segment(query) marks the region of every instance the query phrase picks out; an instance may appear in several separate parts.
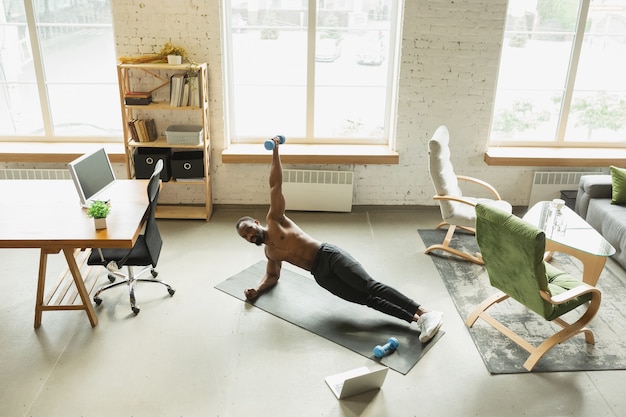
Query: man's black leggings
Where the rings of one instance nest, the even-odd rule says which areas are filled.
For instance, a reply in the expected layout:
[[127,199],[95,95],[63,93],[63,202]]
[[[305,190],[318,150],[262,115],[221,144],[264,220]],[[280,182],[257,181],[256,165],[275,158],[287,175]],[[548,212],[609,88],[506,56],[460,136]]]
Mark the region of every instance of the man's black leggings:
[[329,244],[323,243],[320,248],[312,267],[311,272],[318,284],[340,298],[355,303],[367,306],[384,313],[393,316],[411,323],[415,314],[419,308],[419,304],[392,288],[373,279],[365,270],[360,263],[349,254],[341,249]]

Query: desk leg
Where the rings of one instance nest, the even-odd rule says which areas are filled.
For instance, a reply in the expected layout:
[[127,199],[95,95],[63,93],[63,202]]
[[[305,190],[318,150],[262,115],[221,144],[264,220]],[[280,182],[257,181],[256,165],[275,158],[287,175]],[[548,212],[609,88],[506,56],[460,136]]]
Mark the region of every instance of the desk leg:
[[42,248],[40,252],[39,271],[37,289],[36,300],[35,313],[34,328],[39,328],[41,324],[42,319],[43,303],[45,288],[45,280],[46,276],[47,260],[48,252]]
[[570,247],[552,241],[548,239],[546,241],[546,251],[552,251],[565,253],[575,257],[580,260],[583,265],[583,272],[582,281],[590,285],[595,286],[606,263],[606,257],[595,255],[580,251]]
[[64,248],[63,252],[74,280],[75,284],[92,327],[95,327],[98,323],[98,319],[95,310],[91,301],[78,266],[75,259],[72,248]]

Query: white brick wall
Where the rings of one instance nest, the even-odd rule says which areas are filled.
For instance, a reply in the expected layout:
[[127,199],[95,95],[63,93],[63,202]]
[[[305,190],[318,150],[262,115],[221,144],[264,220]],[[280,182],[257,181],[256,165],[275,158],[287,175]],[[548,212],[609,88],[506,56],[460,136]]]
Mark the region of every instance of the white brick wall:
[[[432,205],[433,190],[427,171],[427,140],[440,124],[446,124],[450,130],[453,150],[453,161],[458,172],[482,178],[493,183],[512,204],[526,204],[530,192],[531,170],[518,168],[488,167],[482,160],[488,134],[507,0],[405,0],[405,6],[396,141],[401,164],[392,166],[369,165],[322,167],[328,169],[353,169],[356,174],[355,205],[387,204],[392,205]],[[112,0],[117,55],[132,55],[156,52],[167,41],[184,46],[195,60],[209,62],[211,119],[211,134],[213,141],[213,201],[217,204],[268,204],[267,166],[255,164],[222,164],[220,156],[224,143],[220,25],[220,0]],[[515,185],[528,183],[528,189]]]

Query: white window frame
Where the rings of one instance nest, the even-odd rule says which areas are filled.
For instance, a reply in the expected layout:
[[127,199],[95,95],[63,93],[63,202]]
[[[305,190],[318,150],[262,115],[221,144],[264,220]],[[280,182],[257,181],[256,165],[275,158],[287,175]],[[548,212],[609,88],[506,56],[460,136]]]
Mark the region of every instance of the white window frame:
[[[568,71],[565,78],[565,86],[563,90],[563,99],[558,117],[557,127],[555,139],[550,141],[513,140],[509,141],[497,140],[490,138],[488,146],[492,147],[523,147],[546,148],[615,148],[626,147],[626,143],[622,143],[613,141],[609,142],[593,141],[567,141],[565,137],[570,110],[575,91],[576,76],[585,38],[585,27],[587,23],[591,0],[581,0],[578,11],[578,15],[574,32],[575,32],[569,64]],[[493,126],[495,122],[496,115],[494,110],[491,121],[490,130],[493,130]],[[505,47],[504,41],[501,48]],[[498,90],[496,86],[496,95]],[[506,31],[504,36],[506,39]]]
[[[68,136],[55,134],[48,90],[49,85],[59,85],[65,83],[46,82],[42,51],[37,27],[54,26],[56,24],[37,23],[34,5],[34,0],[24,0],[25,23],[6,22],[2,25],[11,26],[26,26],[29,37],[28,42],[34,69],[36,86],[39,102],[39,111],[41,112],[43,133],[39,135],[25,135],[18,133],[14,135],[8,135],[0,134],[0,141],[23,142],[43,142],[92,143],[96,142],[107,143],[122,143],[122,135],[99,136],[84,134]],[[72,24],[73,26],[104,27],[113,28],[113,22],[109,24],[96,23],[82,24]],[[109,85],[118,91],[118,82],[104,82],[100,83],[94,82],[89,82],[85,85]],[[0,85],[5,84],[15,84],[15,81],[0,81]],[[121,131],[121,113],[120,115],[120,133]],[[60,24],[65,27],[70,24]],[[73,65],[70,61],[67,65]]]
[[[314,114],[315,62],[317,15],[317,0],[303,0],[308,2],[307,35],[307,63],[306,132],[305,137],[299,138],[289,138],[289,143],[321,145],[338,144],[387,146],[391,149],[395,149],[395,137],[401,44],[402,12],[405,0],[392,0],[391,4],[396,6],[389,11],[390,20],[389,51],[384,65],[388,65],[386,103],[384,116],[385,124],[382,139],[362,138],[339,138],[313,137]],[[236,112],[233,101],[230,97],[234,88],[232,76],[233,61],[232,50],[232,20],[230,0],[222,0],[222,28],[223,73],[225,136],[225,145],[238,144],[262,143],[267,137],[256,137],[236,136],[231,126],[235,123]]]

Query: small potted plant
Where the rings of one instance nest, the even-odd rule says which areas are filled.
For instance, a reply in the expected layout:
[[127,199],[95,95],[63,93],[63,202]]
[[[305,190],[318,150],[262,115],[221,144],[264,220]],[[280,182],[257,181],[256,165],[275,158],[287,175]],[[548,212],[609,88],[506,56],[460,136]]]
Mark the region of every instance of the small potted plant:
[[87,211],[87,216],[94,219],[94,222],[96,230],[102,229],[106,228],[106,218],[109,213],[111,208],[109,203],[104,201],[99,201],[97,200],[92,202]]
[[166,42],[160,52],[159,56],[160,55],[167,58],[169,64],[181,64],[183,59],[187,59],[187,53],[185,49],[178,46],[174,46],[171,42]]

